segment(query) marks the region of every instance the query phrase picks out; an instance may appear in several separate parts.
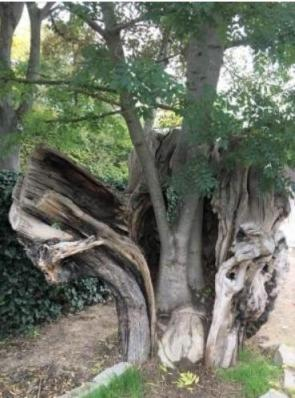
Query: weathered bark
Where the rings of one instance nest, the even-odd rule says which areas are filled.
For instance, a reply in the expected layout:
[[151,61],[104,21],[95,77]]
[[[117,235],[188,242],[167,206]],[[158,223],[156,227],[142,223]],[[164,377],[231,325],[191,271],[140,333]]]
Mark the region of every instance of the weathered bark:
[[[218,177],[219,187],[211,201],[206,198],[202,213],[203,219],[202,226],[194,222],[194,229],[190,235],[191,240],[187,257],[177,258],[177,241],[173,241],[170,253],[172,257],[167,263],[177,260],[179,264],[185,264],[188,270],[183,269],[182,276],[167,266],[167,283],[164,289],[156,292],[162,294],[163,302],[167,296],[169,302],[175,305],[174,311],[170,312],[169,304],[164,312],[166,317],[159,317],[160,328],[163,333],[159,353],[162,361],[171,366],[180,359],[179,352],[188,357],[187,347],[196,347],[186,335],[186,325],[190,325],[189,320],[193,310],[205,324],[205,329],[210,328],[206,351],[206,361],[208,366],[229,366],[235,363],[237,353],[245,337],[254,333],[266,320],[277,293],[277,286],[286,266],[286,248],[283,237],[277,231],[281,221],[289,214],[288,198],[272,191],[261,192],[258,173],[253,169],[237,168],[231,172],[222,171]],[[130,229],[134,240],[143,248],[146,258],[159,259],[159,247],[153,243],[157,241],[157,233],[153,218],[152,207],[146,187],[135,156],[130,169]],[[171,175],[172,161],[177,142],[177,136],[180,132],[175,130],[166,136],[155,134],[153,146],[162,185],[165,191],[167,179]],[[193,266],[197,262],[194,252],[200,250],[193,237],[202,234],[202,271],[199,276]],[[216,270],[216,294],[214,311],[211,317],[211,298],[203,296],[202,287],[213,288],[212,281],[215,276]],[[157,286],[159,267],[155,262],[147,260],[152,269],[154,285]],[[184,290],[183,283],[190,287],[191,298],[180,302]],[[206,334],[196,321],[201,336]],[[201,348],[200,339],[195,338],[195,344]],[[239,241],[245,234],[245,241]],[[187,279],[182,279],[187,271]],[[185,322],[185,314],[189,315]],[[178,289],[182,292],[179,296]],[[213,209],[217,216],[212,213]]]
[[[156,224],[145,182],[139,172],[128,210],[108,188],[63,156],[54,151],[39,148],[33,155],[24,178],[20,179],[14,191],[14,201],[10,213],[10,221],[33,262],[44,272],[48,280],[55,283],[86,275],[95,276],[107,282],[114,292],[117,303],[121,341],[125,358],[134,361],[143,361],[147,358],[153,347],[155,339],[155,303],[151,276],[153,272],[153,284],[157,286],[160,249]],[[227,367],[235,363],[237,353],[246,335],[253,334],[266,319],[277,293],[278,283],[286,268],[286,247],[284,239],[278,229],[280,222],[288,213],[288,199],[273,192],[260,193],[258,175],[253,169],[238,169],[234,171],[219,173],[220,185],[210,203],[208,199],[204,200],[202,229],[192,233],[188,253],[178,250],[178,241],[172,241],[169,262],[176,261],[184,266],[183,275],[178,275],[171,270],[172,277],[165,291],[169,298],[169,304],[175,300],[173,310],[160,311],[158,319],[159,356],[166,365],[171,366],[185,358],[194,363],[202,358],[206,336],[211,317],[211,299],[206,303],[199,287],[210,287],[215,274],[213,265],[216,261],[215,302],[205,351],[206,365]],[[203,234],[202,267],[204,278],[188,280],[188,273],[185,267],[191,263],[189,256],[194,257],[194,234]],[[157,137],[156,162],[162,161],[165,153],[170,160],[173,150],[167,151],[166,139],[172,145],[171,137]],[[184,289],[189,289],[190,297],[183,302],[179,301]],[[169,172],[169,166],[157,163],[162,171]],[[146,263],[145,257],[154,268],[151,273]],[[135,243],[143,248],[145,259],[141,253]],[[217,213],[218,223],[213,216],[212,209]],[[179,297],[177,288],[183,291]],[[214,257],[213,249],[216,244],[216,253]],[[175,292],[167,290],[176,288]]]
[[155,309],[153,288],[145,260],[139,249],[126,235],[125,209],[120,200],[113,194],[111,190],[66,158],[54,151],[39,148],[33,155],[24,178],[19,180],[14,192],[14,200],[10,213],[10,220],[33,263],[44,272],[48,281],[56,283],[86,275],[97,277],[105,281],[111,288],[116,299],[119,321],[119,332],[123,355],[126,360],[140,362],[147,359],[153,348],[155,336]]
[[218,240],[216,246],[216,265],[218,269],[215,282],[215,302],[212,321],[206,347],[206,361],[209,366],[215,366],[228,367],[236,363],[238,351],[249,328],[253,328],[253,324],[259,325],[262,317],[265,322],[265,315],[276,294],[276,287],[283,272],[286,267],[286,243],[284,238],[278,230],[280,223],[289,213],[289,203],[287,197],[271,192],[261,192],[259,181],[259,175],[252,169],[237,169],[233,172],[220,173],[220,186],[213,199],[213,206],[218,215],[219,221],[219,227]]

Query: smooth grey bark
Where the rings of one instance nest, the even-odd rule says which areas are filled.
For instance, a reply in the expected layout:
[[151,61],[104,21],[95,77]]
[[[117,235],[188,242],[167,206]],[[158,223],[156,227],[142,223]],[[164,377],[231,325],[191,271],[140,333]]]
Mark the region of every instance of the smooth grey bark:
[[203,238],[202,234],[204,205],[204,200],[199,198],[198,206],[195,215],[191,232],[190,236],[190,240],[188,250],[187,269],[188,279],[188,283],[191,290],[195,293],[201,290],[205,286],[204,277],[204,271],[202,261],[202,254]]
[[[202,200],[197,193],[188,195],[183,199],[183,204],[178,222],[174,228],[174,255],[172,256],[165,252],[161,253],[161,261],[157,292],[157,303],[160,310],[166,311],[191,300],[191,295],[189,285],[203,287],[202,252],[202,218],[203,211]],[[217,32],[213,26],[204,26],[199,37],[191,36],[186,53],[187,69],[187,101],[190,106],[198,106],[198,102],[206,95],[206,89],[210,88],[214,92],[216,90],[223,59],[223,49]],[[177,174],[183,165],[195,159],[200,153],[209,155],[209,148],[201,148],[193,142],[193,132],[189,123],[184,117],[182,128],[182,132],[179,136],[174,156],[174,164],[173,173]],[[210,103],[208,100],[208,115],[213,102],[214,96]],[[174,300],[177,293],[179,300]],[[182,283],[181,289],[179,285],[180,279]],[[171,286],[175,283],[175,289]],[[173,260],[170,264],[168,259]]]
[[[11,64],[11,52],[13,36],[14,32],[22,14],[24,3],[18,3],[4,2],[0,4],[0,71],[1,75],[10,74]],[[17,131],[17,115],[11,103],[10,94],[1,96],[0,105],[0,137],[2,145],[6,143],[7,136]],[[7,157],[4,153],[0,153],[0,169],[17,170],[18,168],[18,153],[17,149],[14,153],[10,153]],[[3,83],[3,88],[8,88],[7,83]]]
[[[20,104],[16,107],[12,104],[11,97],[9,93],[0,101],[0,135],[3,147],[7,148],[6,144],[11,138],[13,134],[20,134],[20,127],[24,114],[32,108],[34,88],[30,87],[21,97]],[[0,3],[0,18],[1,22],[0,37],[0,48],[1,72],[5,79],[5,74],[9,75],[11,72],[11,49],[14,32],[22,14],[24,3]],[[37,4],[28,2],[27,4],[30,20],[31,37],[30,42],[30,51],[26,75],[26,79],[31,80],[38,79],[40,63],[41,29],[42,20],[47,17],[54,3],[48,2],[41,10]],[[0,159],[0,170],[3,169],[18,171],[19,167],[19,146],[15,143],[7,155],[2,151]],[[10,84],[4,80],[4,84]]]
[[[144,132],[139,119],[135,111],[135,105],[130,94],[126,92],[120,92],[120,101],[122,110],[122,114],[128,127],[131,139],[140,162],[149,191],[153,206],[161,242],[161,245],[163,249],[169,246],[170,229],[166,217],[166,208],[157,170],[155,166],[155,160],[149,149]],[[125,57],[123,47],[120,36],[120,30],[117,29],[117,23],[113,3],[100,3],[105,25],[105,31],[101,32],[109,49],[115,66],[125,62]]]

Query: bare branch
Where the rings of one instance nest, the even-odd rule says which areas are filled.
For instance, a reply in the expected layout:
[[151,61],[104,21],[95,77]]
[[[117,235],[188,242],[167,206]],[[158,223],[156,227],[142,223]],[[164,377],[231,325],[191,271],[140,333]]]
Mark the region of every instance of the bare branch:
[[179,113],[180,109],[178,108],[176,108],[167,104],[157,103],[156,103],[155,107],[158,108],[168,111],[173,111],[171,112]]
[[87,115],[75,118],[58,118],[50,120],[47,120],[46,123],[50,123],[48,124],[55,123],[66,123],[64,124],[71,123],[76,123],[93,120],[97,120],[101,119],[121,113],[121,109],[113,111],[103,113],[99,115],[93,115],[95,114]]
[[[49,15],[52,11],[53,7],[55,3],[56,2],[47,2],[44,7],[40,10],[41,14],[41,18],[43,19],[49,16]],[[56,6],[55,9],[57,8]]]
[[227,49],[241,46],[245,46],[249,45],[249,44],[246,38],[241,38],[239,39],[233,40],[226,44],[225,49]]
[[64,41],[76,43],[77,39],[68,35],[67,34],[67,33],[61,31],[61,30],[57,25],[54,17],[52,13],[51,11],[50,16],[50,20],[54,31],[58,36],[62,37]]
[[138,17],[124,23],[118,24],[112,29],[112,32],[117,32],[122,30],[127,29],[135,25],[139,22],[140,22],[144,21],[148,14],[146,13],[147,14],[142,14],[142,15]]
[[41,85],[55,86],[56,85],[64,85],[71,86],[79,88],[85,88],[92,89],[109,93],[116,94],[116,91],[112,89],[103,86],[86,84],[78,85],[76,85],[73,81],[69,80],[56,79],[50,80],[52,79],[28,79],[13,77],[9,76],[11,77],[0,76],[0,81],[6,82],[11,81],[18,83],[24,84]]
[[172,54],[163,58],[158,59],[154,62],[162,64],[167,64],[169,60],[181,55],[183,54],[180,52],[179,52],[175,54]]
[[120,106],[120,104],[119,102],[112,99],[96,93],[83,88],[80,88],[72,87],[70,85],[69,90],[71,91],[96,99],[114,106]]
[[69,10],[74,14],[81,19],[90,27],[95,31],[100,34],[104,39],[106,34],[106,33],[104,29],[95,21],[93,20],[88,16],[85,13],[79,12],[78,8],[79,8],[81,12],[81,7],[80,7],[76,4],[74,5],[70,3],[68,3]]
[[[122,114],[127,124],[130,136],[141,164],[153,205],[155,216],[159,232],[162,250],[169,246],[170,228],[166,216],[166,208],[158,172],[155,166],[154,160],[154,156],[151,152],[146,141],[141,123],[134,106],[134,102],[131,94],[127,92],[120,92],[120,99]],[[114,3],[101,2],[100,4],[106,29],[106,34],[105,39],[114,63],[118,65],[126,62],[123,46],[121,41],[120,34],[116,29],[117,24],[114,9]]]

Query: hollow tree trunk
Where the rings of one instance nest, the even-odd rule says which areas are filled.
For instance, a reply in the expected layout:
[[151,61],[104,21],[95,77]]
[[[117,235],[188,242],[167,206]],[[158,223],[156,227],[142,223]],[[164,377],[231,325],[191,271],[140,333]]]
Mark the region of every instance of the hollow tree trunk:
[[[207,366],[220,366],[227,367],[235,363],[238,351],[245,338],[254,333],[267,320],[267,316],[273,305],[280,277],[286,268],[286,246],[284,238],[278,230],[281,221],[288,215],[289,206],[287,197],[273,192],[262,192],[259,183],[259,176],[255,170],[237,167],[233,172],[222,171],[219,175],[219,187],[211,201],[206,199],[203,211],[198,214],[204,217],[201,227],[200,223],[195,223],[190,238],[189,251],[182,251],[182,257],[177,258],[177,244],[174,239],[172,250],[163,265],[167,267],[167,283],[164,289],[157,292],[162,298],[167,316],[166,322],[158,318],[163,329],[163,334],[160,344],[159,354],[163,362],[170,366],[184,357],[193,361],[202,357],[203,353],[202,333],[207,338],[199,320],[207,319],[205,330],[209,329],[205,352]],[[132,183],[129,187],[130,195],[130,223],[133,239],[142,247],[149,264],[152,268],[154,284],[158,284],[159,269],[149,260],[156,250],[157,232],[152,219],[151,203],[135,157],[129,169]],[[160,172],[163,189],[171,171],[172,160],[177,141],[177,130],[165,136],[154,134],[154,148],[157,167]],[[211,297],[203,296],[202,288],[211,288],[211,282],[216,273],[214,310],[210,305]],[[202,273],[198,274],[199,267],[193,268],[196,263],[195,254],[200,249],[198,244],[202,235]],[[186,264],[187,269],[183,268],[181,273],[180,266],[177,271],[167,264],[179,261],[178,264]],[[200,298],[204,304],[201,315],[195,304]],[[185,299],[181,300],[188,285],[190,290]],[[191,330],[191,338],[187,338],[185,330]],[[147,235],[154,239],[144,240]],[[218,218],[214,218],[213,210]],[[187,282],[185,290],[182,286]]]
[[14,200],[10,212],[10,221],[32,262],[44,272],[48,281],[56,283],[87,275],[97,277],[105,281],[113,291],[116,301],[119,320],[119,332],[123,355],[126,360],[134,362],[146,360],[152,351],[155,337],[155,311],[153,287],[145,260],[140,250],[127,236],[126,215],[125,209],[121,202],[108,188],[63,156],[54,151],[40,148],[32,156],[25,177],[19,180],[14,192]]
[[[156,287],[159,274],[160,248],[151,203],[144,182],[139,173],[137,181],[129,186],[131,192],[129,207],[125,207],[112,191],[62,155],[52,150],[39,148],[32,156],[25,176],[19,180],[14,192],[14,200],[10,213],[10,221],[31,260],[45,273],[49,282],[57,283],[85,275],[97,277],[105,281],[113,291],[116,299],[119,321],[119,332],[124,358],[131,361],[145,361],[153,349],[155,341],[155,302],[150,270],[146,262],[152,265],[153,281]],[[202,255],[203,281],[185,270],[178,280],[175,276],[165,292],[168,298],[167,313],[159,312],[158,317],[159,356],[164,363],[171,366],[185,358],[194,363],[202,358],[207,334],[204,319],[210,327],[205,350],[206,365],[227,367],[235,363],[237,353],[245,337],[254,333],[266,319],[275,298],[279,279],[286,267],[286,246],[284,238],[278,230],[279,224],[289,211],[287,198],[273,192],[261,193],[259,186],[259,176],[254,169],[237,169],[230,172],[222,171],[219,176],[220,185],[210,203],[208,199],[203,202]],[[169,164],[173,154],[177,131],[165,136],[155,136],[156,160],[163,183],[165,173],[169,173]],[[193,231],[185,251],[178,251],[177,244],[172,239],[171,253],[175,255],[177,266],[192,263],[191,258],[199,247],[193,245],[194,237],[201,234],[199,227]],[[212,315],[209,306],[202,308],[202,314],[195,304],[202,286],[208,287],[215,275],[215,301]],[[186,283],[185,289],[191,285],[188,295],[183,302],[179,301],[184,291],[180,283]],[[181,292],[168,290],[178,286]],[[217,213],[218,219],[214,219],[213,210]],[[194,288],[197,282],[203,284]],[[212,253],[215,245],[216,253]]]

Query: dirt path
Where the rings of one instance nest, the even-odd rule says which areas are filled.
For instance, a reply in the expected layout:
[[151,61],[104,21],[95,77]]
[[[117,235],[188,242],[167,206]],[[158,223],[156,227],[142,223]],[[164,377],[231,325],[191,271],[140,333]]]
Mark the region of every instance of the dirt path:
[[6,398],[19,397],[24,398],[39,397],[50,398],[62,393],[89,379],[101,369],[113,363],[119,359],[117,337],[117,317],[114,305],[95,305],[79,314],[64,317],[54,323],[42,327],[38,335],[32,338],[15,338],[0,345],[0,398]]
[[[91,378],[101,370],[119,360],[117,336],[117,317],[114,305],[98,305],[91,307],[79,314],[63,317],[58,321],[41,328],[37,336],[29,338],[16,338],[4,343],[0,343],[0,398],[53,398]],[[269,320],[252,340],[267,347],[281,343],[295,345],[295,249],[290,254],[290,269]],[[242,397],[233,386],[221,383],[211,374],[204,374],[201,368],[196,370],[200,375],[201,381],[194,396],[199,398],[232,397]],[[166,383],[159,372],[159,366],[156,362],[151,364],[144,369],[145,374],[153,386],[148,394],[149,398],[175,398],[192,396],[176,389],[173,383]]]
[[283,284],[280,292],[276,301],[274,310],[272,312],[268,321],[259,331],[253,339],[253,342],[256,342],[265,347],[269,347],[283,343],[295,346],[295,249],[291,249],[289,255],[289,271]]
[[[119,361],[117,334],[117,315],[113,305],[98,305],[91,307],[79,314],[65,317],[52,324],[42,327],[36,337],[15,338],[0,344],[0,398],[54,398],[90,379],[101,370]],[[157,358],[143,366],[142,370],[146,383],[146,398],[217,398],[242,398],[239,387],[220,380],[212,373],[207,371],[201,364],[191,369],[200,376],[200,381],[193,394],[189,391],[176,388],[175,383],[179,376],[177,372],[162,373]]]

